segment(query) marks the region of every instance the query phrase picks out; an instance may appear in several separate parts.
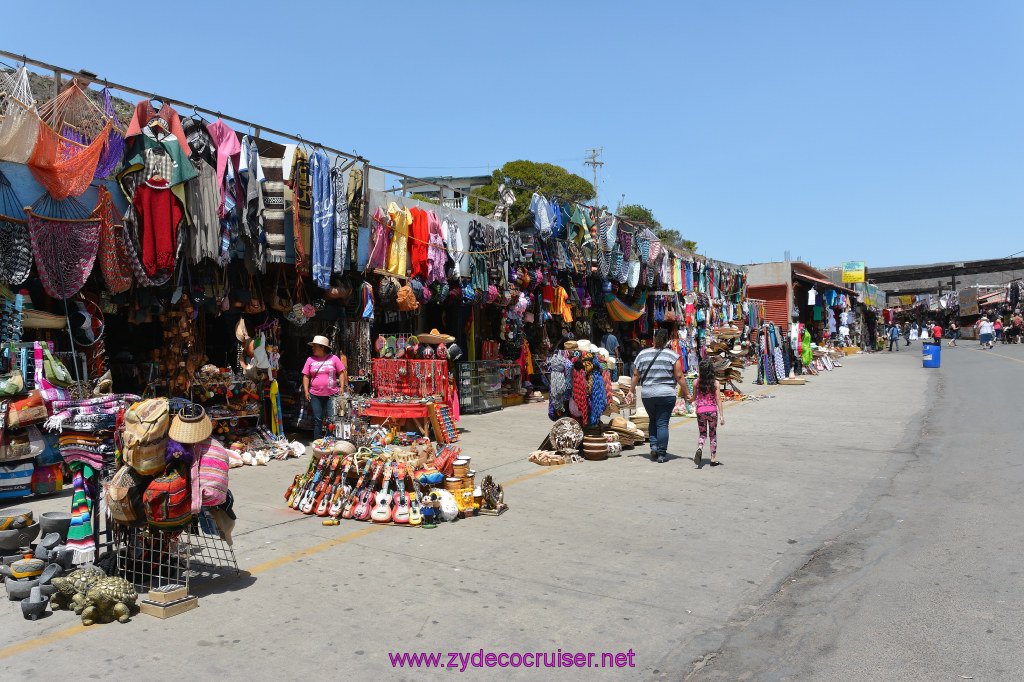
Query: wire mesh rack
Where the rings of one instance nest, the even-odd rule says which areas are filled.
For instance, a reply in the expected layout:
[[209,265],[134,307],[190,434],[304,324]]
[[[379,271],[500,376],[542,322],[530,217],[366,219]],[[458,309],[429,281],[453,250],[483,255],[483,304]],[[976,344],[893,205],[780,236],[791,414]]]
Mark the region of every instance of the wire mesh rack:
[[142,592],[177,585],[185,586],[191,595],[193,585],[239,575],[237,560],[232,547],[221,537],[209,512],[205,510],[183,531],[152,531],[146,528],[118,527],[113,532],[113,548],[116,554],[118,573]]

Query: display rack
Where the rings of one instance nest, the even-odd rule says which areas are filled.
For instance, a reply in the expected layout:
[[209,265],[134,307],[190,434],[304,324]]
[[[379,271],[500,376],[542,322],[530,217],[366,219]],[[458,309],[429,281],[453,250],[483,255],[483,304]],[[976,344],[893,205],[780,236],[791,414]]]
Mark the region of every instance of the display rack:
[[457,385],[459,394],[459,406],[462,413],[469,414],[484,413],[502,409],[501,380],[501,374],[498,361],[475,361],[456,364]]
[[232,547],[221,537],[209,512],[205,510],[185,530],[173,532],[151,531],[145,528],[139,528],[118,526],[114,528],[112,547],[117,557],[117,572],[142,592],[174,585],[183,585],[190,594],[190,584],[196,580],[203,582],[239,574],[238,564]]

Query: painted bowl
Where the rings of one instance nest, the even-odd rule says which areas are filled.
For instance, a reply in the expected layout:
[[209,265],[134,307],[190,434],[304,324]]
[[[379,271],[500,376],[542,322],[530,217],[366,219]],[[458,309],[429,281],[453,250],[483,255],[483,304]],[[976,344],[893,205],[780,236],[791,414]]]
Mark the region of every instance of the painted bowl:
[[6,530],[28,526],[33,521],[33,510],[26,508],[12,508],[14,509],[0,510],[0,530]]

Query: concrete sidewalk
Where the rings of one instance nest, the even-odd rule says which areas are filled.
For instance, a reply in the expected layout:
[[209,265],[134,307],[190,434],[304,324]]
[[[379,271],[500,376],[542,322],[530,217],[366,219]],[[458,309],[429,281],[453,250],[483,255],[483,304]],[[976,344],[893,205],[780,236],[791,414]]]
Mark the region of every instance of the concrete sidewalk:
[[[814,377],[804,386],[770,388],[763,399],[729,406],[719,436],[721,467],[696,469],[691,460],[697,439],[694,420],[673,419],[668,463],[651,463],[646,446],[625,452],[622,458],[544,469],[525,460],[550,428],[545,405],[526,405],[487,415],[464,417],[461,445],[481,478],[488,473],[507,485],[508,514],[462,521],[428,530],[344,522],[333,528],[283,507],[283,492],[307,459],[231,471],[239,521],[234,534],[239,563],[249,574],[202,595],[200,609],[163,621],[140,615],[130,623],[81,628],[75,615],[63,611],[35,624],[22,621],[16,603],[0,610],[0,671],[28,678],[123,672],[161,678],[191,674],[262,679],[284,675],[320,679],[338,673],[421,679],[439,674],[421,669],[392,670],[388,652],[566,652],[601,653],[633,652],[634,668],[560,669],[581,679],[679,678],[691,672],[694,661],[719,647],[730,624],[745,619],[827,540],[859,519],[908,456],[929,391],[918,352],[849,357],[843,368]],[[543,676],[543,668],[468,668],[471,678]]]

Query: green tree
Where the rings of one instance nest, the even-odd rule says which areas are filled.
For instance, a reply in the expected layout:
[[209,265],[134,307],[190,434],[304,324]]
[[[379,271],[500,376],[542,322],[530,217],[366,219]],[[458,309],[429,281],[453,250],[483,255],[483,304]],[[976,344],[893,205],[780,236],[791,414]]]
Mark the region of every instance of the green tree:
[[683,238],[679,231],[666,228],[656,219],[650,209],[640,204],[630,204],[620,208],[619,215],[633,221],[643,223],[653,230],[662,243],[668,246],[689,251],[696,252],[697,245],[695,241]]
[[[503,183],[514,192],[516,199],[509,212],[509,223],[514,224],[530,215],[529,206],[532,195],[535,191],[548,198],[557,197],[559,201],[574,202],[584,202],[594,199],[595,193],[593,185],[585,179],[557,165],[523,160],[517,160],[506,163],[493,173],[491,183],[473,192],[491,199],[498,200],[498,187]],[[481,201],[477,209],[480,214],[488,215],[494,210],[493,205]]]

